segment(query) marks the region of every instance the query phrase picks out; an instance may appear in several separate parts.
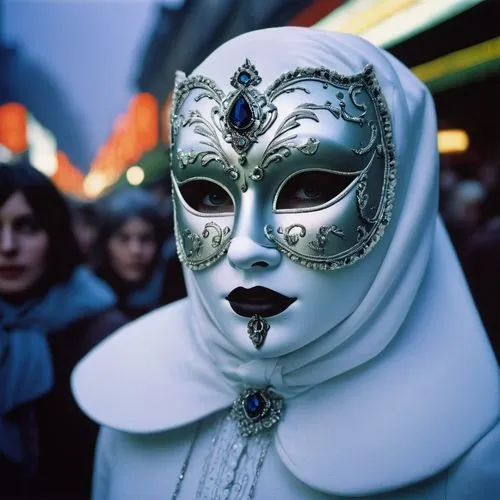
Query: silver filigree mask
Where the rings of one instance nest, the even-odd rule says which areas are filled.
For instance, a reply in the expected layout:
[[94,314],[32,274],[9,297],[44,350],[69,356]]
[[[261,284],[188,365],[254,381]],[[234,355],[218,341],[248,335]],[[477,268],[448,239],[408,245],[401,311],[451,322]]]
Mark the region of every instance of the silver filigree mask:
[[201,76],[184,77],[176,82],[171,119],[171,148],[176,235],[181,259],[191,270],[198,270],[213,264],[227,251],[233,234],[242,231],[263,245],[275,246],[289,258],[308,267],[324,270],[336,269],[355,262],[367,254],[381,236],[391,217],[395,185],[396,169],[390,119],[386,104],[372,67],[368,66],[359,74],[345,76],[325,68],[300,68],[282,75],[264,91],[260,90],[261,79],[256,68],[247,60],[235,73],[231,80],[232,91],[226,95],[212,79]]

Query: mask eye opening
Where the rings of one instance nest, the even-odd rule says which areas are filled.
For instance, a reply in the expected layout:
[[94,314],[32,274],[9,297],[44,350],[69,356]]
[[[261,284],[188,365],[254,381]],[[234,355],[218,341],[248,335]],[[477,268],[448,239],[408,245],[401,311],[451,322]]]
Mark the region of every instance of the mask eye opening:
[[283,181],[279,187],[274,198],[273,205],[273,210],[277,213],[303,212],[319,210],[339,201],[353,189],[359,176],[358,174],[343,174],[324,169],[311,169],[303,171],[296,172]]
[[176,182],[176,191],[183,203],[186,209],[198,216],[222,216],[233,215],[235,210],[235,203],[232,195],[224,186],[217,182],[210,179],[202,178],[194,178],[180,183]]

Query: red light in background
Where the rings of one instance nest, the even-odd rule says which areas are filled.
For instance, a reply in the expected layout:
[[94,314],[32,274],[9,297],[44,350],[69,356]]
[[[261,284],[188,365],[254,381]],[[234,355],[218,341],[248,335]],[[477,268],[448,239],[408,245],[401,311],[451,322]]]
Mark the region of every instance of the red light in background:
[[0,106],[0,143],[4,145],[10,150],[15,153],[21,153],[27,149],[27,113],[25,107],[17,103],[8,103]]

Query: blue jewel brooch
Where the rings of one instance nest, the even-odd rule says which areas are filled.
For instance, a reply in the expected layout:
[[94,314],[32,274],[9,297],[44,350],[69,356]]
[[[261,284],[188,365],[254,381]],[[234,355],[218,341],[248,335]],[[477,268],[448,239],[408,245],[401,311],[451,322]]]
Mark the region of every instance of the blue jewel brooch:
[[230,415],[237,423],[241,436],[248,437],[269,430],[279,422],[283,407],[283,398],[269,389],[248,389],[243,392],[240,395],[233,403]]

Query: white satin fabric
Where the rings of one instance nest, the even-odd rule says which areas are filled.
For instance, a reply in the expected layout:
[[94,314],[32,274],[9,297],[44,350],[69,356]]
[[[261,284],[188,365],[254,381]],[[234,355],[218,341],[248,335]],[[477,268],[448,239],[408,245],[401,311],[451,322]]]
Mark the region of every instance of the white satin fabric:
[[[358,73],[367,64],[373,64],[392,116],[398,175],[394,216],[381,243],[387,250],[369,291],[353,313],[315,341],[277,359],[253,359],[241,352],[225,337],[198,290],[195,273],[186,271],[189,298],[149,314],[111,336],[80,362],[71,379],[76,400],[89,416],[104,425],[126,432],[149,434],[178,428],[228,407],[244,386],[260,387],[270,385],[287,398],[285,414],[276,431],[273,448],[291,474],[314,489],[337,495],[369,495],[415,484],[446,469],[497,424],[500,410],[498,368],[450,242],[437,216],[437,181],[438,167],[435,114],[430,94],[403,65],[386,53],[353,36],[298,28],[278,28],[245,34],[220,47],[195,72],[214,79],[225,90],[238,62],[247,56],[258,69],[266,86],[282,73],[298,66],[326,66],[344,74]],[[309,311],[312,318],[321,311]]]
[[[427,480],[399,489],[375,495],[338,495],[312,488],[295,477],[284,465],[274,447],[269,448],[257,485],[255,500],[279,499],[294,500],[336,500],[351,498],[367,500],[497,500],[500,489],[500,457],[497,449],[500,438],[500,425],[499,424],[454,465]],[[102,429],[98,442],[98,453],[92,500],[170,499],[175,488],[179,472],[193,438],[193,424],[177,430],[153,435],[124,433],[106,428]],[[207,451],[212,449],[212,441],[220,414],[205,420],[204,427],[198,436],[180,492],[177,500],[192,500],[197,498],[198,482],[203,475]],[[239,496],[235,494],[227,500],[245,500],[249,495]],[[212,494],[207,498],[218,499],[225,498],[224,494]],[[243,493],[247,493],[249,489],[242,486]],[[217,474],[217,479],[225,479]]]

